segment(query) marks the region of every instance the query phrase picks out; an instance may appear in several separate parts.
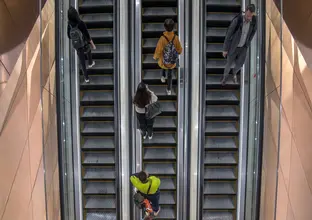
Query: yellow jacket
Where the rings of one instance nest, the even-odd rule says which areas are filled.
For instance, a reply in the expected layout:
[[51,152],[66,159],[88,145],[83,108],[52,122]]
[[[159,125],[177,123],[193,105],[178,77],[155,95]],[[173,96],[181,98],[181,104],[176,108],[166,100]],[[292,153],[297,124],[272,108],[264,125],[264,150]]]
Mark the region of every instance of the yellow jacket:
[[[160,179],[154,176],[150,176],[148,177],[148,181],[146,183],[142,183],[139,179],[140,178],[137,178],[136,174],[133,174],[130,178],[130,180],[133,186],[138,189],[141,193],[146,194],[149,188],[150,187],[150,190],[148,194],[155,194],[157,191],[159,187],[161,182]],[[150,186],[150,184],[152,184],[151,187]]]
[[[163,69],[172,69],[176,67],[176,64],[167,64],[166,67],[163,63],[163,51],[166,45],[169,43],[166,38],[162,36],[159,40],[156,47],[154,55],[154,59],[157,60],[158,60],[158,65]],[[179,55],[180,54],[182,53],[182,48],[181,44],[177,35],[176,35],[173,43]],[[171,41],[173,38],[175,34],[174,32],[163,32],[164,35]]]

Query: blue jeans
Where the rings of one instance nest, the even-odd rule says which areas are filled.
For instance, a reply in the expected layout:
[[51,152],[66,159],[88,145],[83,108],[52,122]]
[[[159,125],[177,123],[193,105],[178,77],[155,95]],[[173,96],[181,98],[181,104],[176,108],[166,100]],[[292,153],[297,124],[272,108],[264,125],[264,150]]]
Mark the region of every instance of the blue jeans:
[[159,208],[159,205],[160,193],[159,189],[158,189],[155,194],[149,194],[149,195],[141,193],[143,196],[151,202],[152,208],[154,212],[158,212]]

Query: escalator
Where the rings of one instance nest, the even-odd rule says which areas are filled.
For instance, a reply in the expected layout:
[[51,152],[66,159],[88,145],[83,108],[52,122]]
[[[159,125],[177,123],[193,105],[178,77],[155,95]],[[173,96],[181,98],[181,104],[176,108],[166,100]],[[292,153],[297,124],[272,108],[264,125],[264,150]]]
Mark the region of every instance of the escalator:
[[202,219],[221,219],[232,220],[236,219],[236,210],[238,170],[239,113],[240,109],[240,84],[234,84],[230,76],[226,86],[222,87],[221,80],[226,61],[222,56],[222,50],[226,32],[231,20],[241,11],[241,5],[235,0],[226,0],[222,1],[216,0],[206,0],[206,95],[205,99],[206,105],[205,120],[205,139],[203,164],[204,168],[203,183],[204,183],[202,207],[203,208]]
[[118,169],[116,165],[116,153],[115,138],[114,134],[117,129],[115,126],[114,95],[114,60],[114,49],[113,45],[114,29],[114,0],[84,0],[79,6],[79,11],[81,15],[81,19],[85,22],[97,49],[92,52],[92,56],[95,61],[95,66],[89,69],[90,83],[85,83],[82,74],[80,76],[80,114],[81,136],[82,192],[83,219],[87,220],[102,219],[117,219],[117,211],[116,207],[117,193],[117,177]]
[[176,76],[177,71],[173,71],[173,87],[171,95],[167,95],[166,90],[166,84],[161,83],[161,70],[153,58],[153,54],[158,40],[164,30],[164,20],[171,17],[176,23],[178,14],[177,9],[177,0],[142,0],[142,79],[158,97],[163,111],[161,115],[156,118],[154,126],[154,132],[153,139],[149,140],[144,140],[142,146],[143,169],[151,175],[158,176],[161,180],[160,191],[161,189],[160,202],[161,210],[157,219],[176,219],[176,201],[177,197],[176,193],[177,171],[177,156],[176,152],[177,142],[176,138],[177,120],[177,95],[176,87],[177,83]]

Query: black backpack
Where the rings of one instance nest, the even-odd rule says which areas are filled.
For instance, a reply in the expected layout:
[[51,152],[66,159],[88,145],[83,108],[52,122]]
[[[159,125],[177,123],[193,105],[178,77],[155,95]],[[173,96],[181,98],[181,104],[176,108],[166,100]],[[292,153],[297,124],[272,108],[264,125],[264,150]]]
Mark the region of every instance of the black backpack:
[[[242,13],[237,14],[233,19],[232,19],[230,24],[232,24],[232,23],[237,17],[239,19],[236,26],[234,31],[233,34],[233,35],[237,32],[239,28],[241,23],[242,23]],[[228,29],[230,28],[228,28],[226,32],[226,36],[227,35]]]
[[82,48],[86,45],[85,44],[84,38],[82,33],[78,27],[79,24],[75,25],[77,26],[71,26],[69,23],[70,29],[70,33],[69,31],[70,38],[72,42],[73,47],[77,50],[78,49]]
[[[142,192],[136,192],[133,197],[134,203],[139,209],[142,209],[144,204],[144,202],[143,204],[145,197],[140,193]],[[147,196],[149,194],[152,183],[152,181],[150,181],[150,184],[147,192]]]

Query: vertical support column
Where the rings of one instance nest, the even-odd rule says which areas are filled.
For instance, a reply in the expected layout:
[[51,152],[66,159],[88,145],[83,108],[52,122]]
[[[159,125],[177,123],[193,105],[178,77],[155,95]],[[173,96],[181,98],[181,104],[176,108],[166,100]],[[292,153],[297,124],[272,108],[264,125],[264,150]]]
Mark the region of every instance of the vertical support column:
[[117,61],[119,68],[118,67],[119,72],[115,71],[115,73],[119,74],[118,89],[118,101],[119,107],[118,111],[119,127],[120,146],[119,148],[120,152],[119,163],[119,175],[120,197],[119,201],[120,213],[120,220],[130,220],[130,186],[129,182],[130,160],[130,153],[129,155],[130,147],[130,138],[129,134],[130,128],[129,123],[130,117],[129,100],[129,96],[125,95],[130,93],[129,84],[129,71],[130,67],[129,62],[129,49],[128,51],[129,43],[129,29],[128,22],[129,24],[128,7],[128,0],[119,0],[117,4],[117,40],[117,45],[114,47],[119,51],[117,57],[118,61]]
[[[238,169],[237,204],[237,208],[236,219],[245,219],[245,206],[246,184],[247,162],[247,158],[248,136],[248,130],[249,108],[249,95],[250,61],[250,50],[249,48],[245,64],[241,70],[240,77],[240,120],[239,127],[240,125],[239,131],[240,129],[239,138],[239,154],[238,159],[239,157]],[[242,11],[244,11],[246,6],[246,0],[242,0]]]
[[190,139],[190,185],[189,189],[190,189],[189,213],[190,220],[196,220],[199,218],[200,206],[199,198],[200,185],[199,187],[200,181],[199,180],[201,167],[200,156],[200,146],[199,135],[201,130],[200,113],[201,103],[201,98],[200,79],[203,73],[201,68],[202,60],[202,26],[202,14],[203,0],[192,0],[191,3],[192,12],[191,43],[191,101],[190,105],[191,107]]

